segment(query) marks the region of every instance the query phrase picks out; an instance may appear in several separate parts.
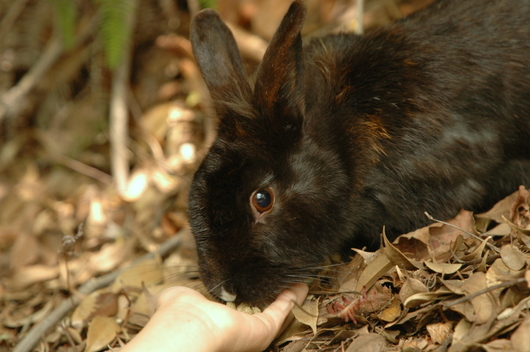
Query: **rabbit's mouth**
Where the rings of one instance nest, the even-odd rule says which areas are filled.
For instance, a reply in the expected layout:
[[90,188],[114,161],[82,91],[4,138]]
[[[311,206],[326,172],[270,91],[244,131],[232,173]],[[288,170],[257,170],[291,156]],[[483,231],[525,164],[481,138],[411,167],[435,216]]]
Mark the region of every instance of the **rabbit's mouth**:
[[230,293],[223,288],[225,287],[221,287],[221,292],[219,296],[219,298],[220,298],[226,302],[232,302],[236,301],[237,295],[235,294]]
[[245,303],[252,307],[264,308],[274,301],[281,292],[296,283],[304,283],[309,284],[317,278],[322,266],[304,267],[295,268],[291,265],[285,265],[272,266],[264,260],[255,260],[251,265],[247,260],[244,265],[239,265],[237,269],[229,270],[226,273],[218,267],[212,271],[205,268],[208,265],[202,265],[201,278],[210,293],[219,300],[226,302],[232,302],[236,304]]

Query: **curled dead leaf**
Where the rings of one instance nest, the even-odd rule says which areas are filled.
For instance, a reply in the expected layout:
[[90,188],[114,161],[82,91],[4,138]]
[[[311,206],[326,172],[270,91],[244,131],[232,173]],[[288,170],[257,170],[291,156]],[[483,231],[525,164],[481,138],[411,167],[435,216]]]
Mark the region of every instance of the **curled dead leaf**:
[[372,261],[368,264],[361,274],[357,283],[355,290],[359,292],[364,288],[369,289],[374,283],[391,269],[394,265],[390,259],[386,254],[386,252],[383,252]]
[[318,334],[317,333],[317,324],[319,316],[319,306],[318,308],[320,298],[318,298],[307,302],[301,307],[295,305],[293,309],[293,314],[298,321],[310,327],[314,335]]
[[[393,264],[409,270],[418,269],[423,269],[424,265],[420,261],[412,259],[406,256],[399,248],[403,248],[404,237],[397,238],[399,241],[397,245],[393,245],[387,238],[385,234],[383,237],[384,245],[384,252],[389,259]],[[422,242],[416,241],[416,244],[418,244]],[[406,247],[411,249],[411,246]]]
[[[413,278],[408,277],[405,281],[399,293],[399,297],[401,302],[405,303],[408,298],[416,294],[428,292],[427,288],[420,280]],[[415,306],[413,302],[412,305],[406,307],[411,307]]]

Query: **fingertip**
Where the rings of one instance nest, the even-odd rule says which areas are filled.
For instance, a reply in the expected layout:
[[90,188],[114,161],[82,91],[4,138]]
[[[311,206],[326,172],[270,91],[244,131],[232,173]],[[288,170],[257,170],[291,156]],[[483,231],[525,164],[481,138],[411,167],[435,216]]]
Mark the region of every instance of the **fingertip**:
[[309,287],[304,283],[299,283],[295,285],[292,288],[296,295],[298,303],[302,303],[298,301],[300,300],[304,301],[309,291]]
[[264,312],[281,312],[280,315],[287,315],[296,304],[301,305],[304,301],[309,289],[306,284],[296,284],[283,291],[272,304],[267,307]]
[[307,285],[303,283],[300,283],[293,285],[281,293],[278,299],[280,299],[284,298],[290,301],[293,301],[299,304],[303,303],[308,293],[309,289]]

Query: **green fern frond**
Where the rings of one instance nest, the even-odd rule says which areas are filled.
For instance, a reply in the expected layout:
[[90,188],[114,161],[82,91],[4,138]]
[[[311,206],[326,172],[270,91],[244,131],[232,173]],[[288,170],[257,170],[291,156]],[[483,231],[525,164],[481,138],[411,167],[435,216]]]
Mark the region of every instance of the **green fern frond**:
[[135,1],[123,0],[97,0],[101,14],[102,20],[100,29],[100,33],[104,43],[104,48],[107,64],[112,70],[120,64],[129,40],[131,40],[133,27],[128,23],[128,19],[135,10]]
[[217,8],[217,0],[199,0],[200,7],[203,8],[210,8],[214,9]]
[[75,30],[75,23],[77,15],[76,1],[68,0],[51,0],[54,6],[55,24],[61,35],[63,45],[66,50],[72,49],[74,44]]

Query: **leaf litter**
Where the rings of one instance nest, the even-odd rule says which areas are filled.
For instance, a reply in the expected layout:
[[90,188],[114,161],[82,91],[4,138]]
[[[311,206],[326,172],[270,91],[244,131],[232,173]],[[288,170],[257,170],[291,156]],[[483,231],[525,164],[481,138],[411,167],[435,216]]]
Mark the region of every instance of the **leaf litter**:
[[[117,350],[145,325],[154,309],[157,294],[171,285],[186,285],[205,293],[198,277],[193,241],[187,228],[186,195],[191,178],[214,134],[215,121],[208,118],[208,98],[192,57],[186,33],[168,34],[172,30],[148,27],[172,21],[156,20],[146,2],[142,9],[151,22],[142,24],[152,35],[148,53],[136,54],[137,80],[131,90],[135,95],[138,112],[131,135],[132,172],[124,196],[118,195],[109,172],[108,139],[104,130],[102,96],[85,87],[79,95],[69,95],[82,81],[67,81],[76,74],[72,67],[67,75],[60,74],[61,64],[43,78],[43,87],[53,81],[54,93],[28,96],[25,103],[33,108],[20,112],[20,122],[2,131],[0,155],[0,351],[28,351],[34,349],[23,341],[39,326],[53,318],[55,322],[37,334],[37,349],[45,351],[80,351]],[[529,268],[530,234],[529,191],[522,187],[482,215],[463,211],[447,223],[437,222],[400,237],[391,244],[383,235],[383,247],[374,253],[356,249],[350,263],[330,267],[321,282],[315,282],[305,304],[294,311],[296,319],[268,350],[279,351],[529,351],[530,272]],[[258,61],[274,26],[265,24],[283,15],[282,5],[250,12],[229,10],[230,6],[221,7],[224,15],[243,25],[255,19],[253,27],[236,33],[250,67]],[[400,16],[426,4],[419,1],[396,1],[400,8],[393,8],[388,1],[367,1],[365,21],[377,25],[388,21],[397,10]],[[13,48],[18,66],[8,78],[9,69],[1,72],[6,82],[16,83],[16,74],[30,69],[28,52],[42,50],[16,26],[11,37],[28,44],[24,50]],[[46,32],[46,2],[30,2],[17,25],[34,29],[27,33]],[[98,86],[99,54],[87,44],[86,49],[71,53],[65,58],[78,64],[90,57],[80,70],[90,71],[86,86]],[[320,6],[321,18],[307,27],[322,28],[333,13]],[[176,245],[163,252],[157,251],[170,241]],[[83,18],[86,23],[95,11],[87,11]],[[144,253],[152,253],[149,259],[137,261]],[[3,70],[9,63],[7,54],[2,60]]]

